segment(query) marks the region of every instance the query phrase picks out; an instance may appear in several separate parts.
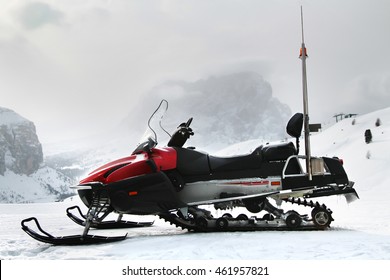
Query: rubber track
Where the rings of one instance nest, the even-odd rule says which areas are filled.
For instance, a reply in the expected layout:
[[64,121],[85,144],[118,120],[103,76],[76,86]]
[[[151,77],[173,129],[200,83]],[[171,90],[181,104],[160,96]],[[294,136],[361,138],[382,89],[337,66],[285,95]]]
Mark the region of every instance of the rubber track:
[[[209,227],[200,226],[196,219],[217,220],[211,216],[209,211],[196,207],[190,207],[189,210],[190,217],[187,219],[183,218],[174,213],[169,213],[159,214],[159,217],[172,225],[173,225],[184,230],[200,232],[232,231],[253,231],[276,230],[324,230],[324,228],[320,228],[313,225],[309,225],[301,226],[296,228],[292,228],[285,226],[274,226],[276,227],[268,226],[266,227],[246,225],[242,227],[235,226],[222,229],[215,226]],[[317,202],[309,201],[305,199],[295,198],[289,198],[283,200],[283,201],[312,208],[319,208],[327,211],[332,215],[332,211],[323,204],[322,205]]]

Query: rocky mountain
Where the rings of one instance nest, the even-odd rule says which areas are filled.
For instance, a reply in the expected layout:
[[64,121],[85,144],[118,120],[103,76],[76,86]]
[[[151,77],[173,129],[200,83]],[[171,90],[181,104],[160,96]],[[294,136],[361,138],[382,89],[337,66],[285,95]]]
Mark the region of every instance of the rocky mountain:
[[68,187],[73,182],[70,178],[49,167],[45,166],[41,143],[39,141],[34,123],[21,116],[15,112],[9,109],[0,107],[0,202],[21,202],[44,201],[53,201],[67,196],[71,194]]
[[17,114],[12,110],[0,107],[0,175],[4,175],[7,168],[17,174],[21,174],[30,175],[38,170],[43,161],[43,157],[42,146],[38,139],[35,126],[32,122]]

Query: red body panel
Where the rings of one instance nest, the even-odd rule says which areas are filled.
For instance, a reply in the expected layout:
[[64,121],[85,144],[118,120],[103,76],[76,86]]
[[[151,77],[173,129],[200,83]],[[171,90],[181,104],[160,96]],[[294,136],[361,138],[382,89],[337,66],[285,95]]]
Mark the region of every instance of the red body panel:
[[145,152],[116,160],[100,167],[92,172],[84,179],[80,181],[80,184],[86,184],[90,182],[99,182],[106,184],[122,180],[127,178],[141,175],[151,173],[153,172],[151,165],[146,161],[150,160],[154,161],[158,171],[164,170],[168,170],[176,168],[177,158],[176,150],[172,148],[168,147],[166,148],[153,148],[151,154],[149,155]]
[[159,171],[162,170],[162,171],[167,170],[175,169],[177,165],[177,154],[175,149],[170,147],[166,147],[164,148],[154,148],[152,151],[152,158],[156,164],[157,167]]

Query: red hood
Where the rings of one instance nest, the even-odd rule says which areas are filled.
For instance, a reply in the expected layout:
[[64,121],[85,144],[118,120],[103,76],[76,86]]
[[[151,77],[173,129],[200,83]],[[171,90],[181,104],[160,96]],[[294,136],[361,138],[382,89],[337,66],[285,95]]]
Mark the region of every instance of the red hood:
[[[151,154],[151,158],[147,153],[141,153],[116,160],[106,164],[91,172],[86,178],[81,180],[79,184],[81,185],[93,182],[100,182],[104,184],[114,182],[128,178],[162,170],[168,170],[176,168],[176,162],[177,158],[175,149],[171,148],[154,148]],[[156,170],[153,170],[150,165],[150,159],[154,162]]]
[[106,179],[108,176],[108,172],[113,171],[111,170],[116,170],[127,165],[147,159],[147,155],[145,154],[136,154],[138,155],[134,155],[116,160],[108,163],[98,168],[90,173],[89,173],[87,177],[81,180],[79,184],[83,184],[91,182],[96,182],[96,181],[100,182],[105,183]]

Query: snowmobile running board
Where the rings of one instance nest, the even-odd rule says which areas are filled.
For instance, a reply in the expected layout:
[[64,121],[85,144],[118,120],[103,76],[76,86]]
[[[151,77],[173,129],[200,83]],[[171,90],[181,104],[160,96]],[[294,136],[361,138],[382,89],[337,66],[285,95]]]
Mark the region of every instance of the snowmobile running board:
[[[111,242],[120,241],[124,240],[127,236],[127,234],[123,236],[117,236],[109,237],[94,235],[76,235],[64,236],[56,237],[48,233],[42,229],[38,221],[35,217],[31,217],[21,221],[22,229],[29,235],[36,240],[54,245],[84,245],[91,244],[106,243]],[[36,226],[40,233],[38,233],[27,226],[26,223],[31,222],[31,221],[35,222]]]
[[[128,221],[117,220],[117,221],[93,222],[92,221],[90,226],[91,228],[102,229],[113,229],[126,228],[147,227],[152,226],[154,222],[138,222]],[[77,206],[75,206],[67,208],[66,212],[68,217],[77,224],[83,226],[85,226],[86,221],[87,217],[82,213],[81,209]],[[70,212],[74,209],[76,209],[82,218],[77,217],[77,216]]]

